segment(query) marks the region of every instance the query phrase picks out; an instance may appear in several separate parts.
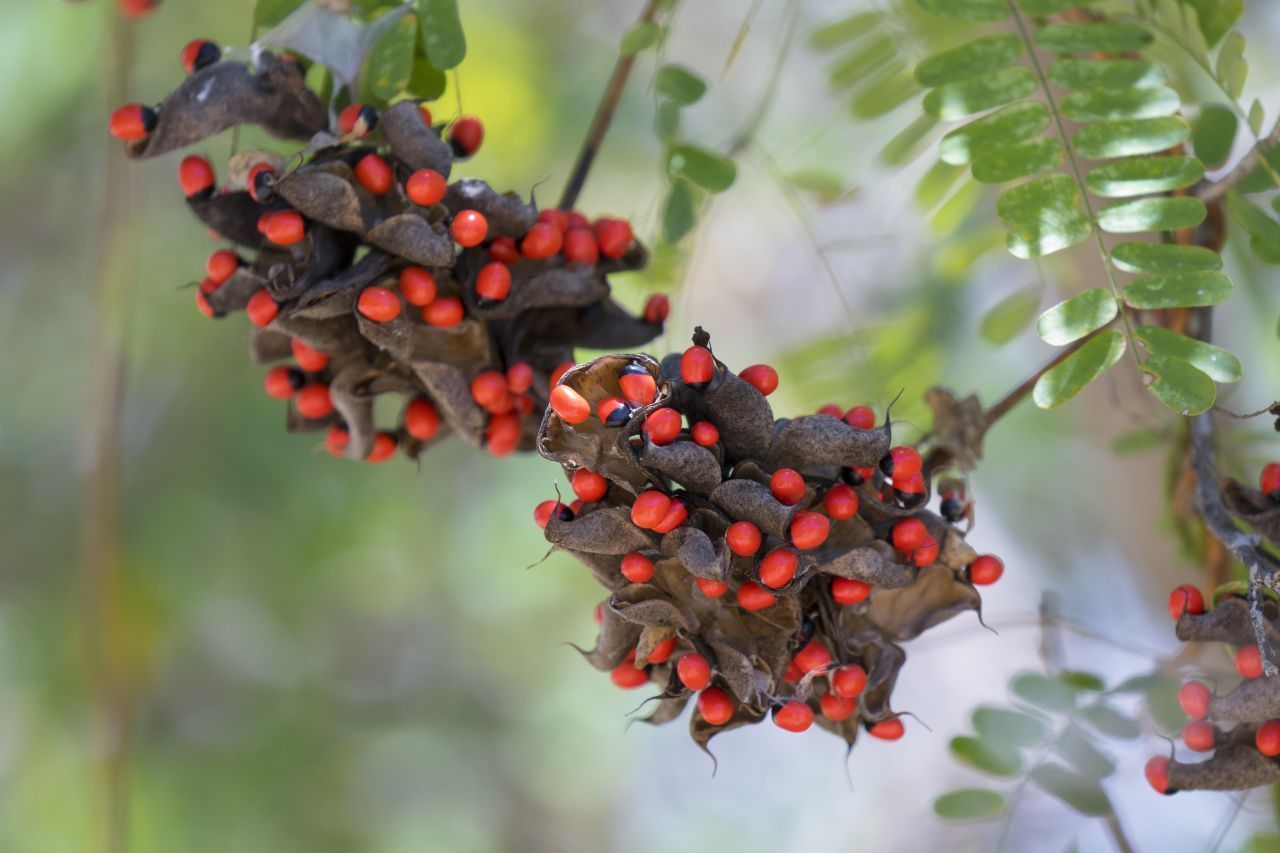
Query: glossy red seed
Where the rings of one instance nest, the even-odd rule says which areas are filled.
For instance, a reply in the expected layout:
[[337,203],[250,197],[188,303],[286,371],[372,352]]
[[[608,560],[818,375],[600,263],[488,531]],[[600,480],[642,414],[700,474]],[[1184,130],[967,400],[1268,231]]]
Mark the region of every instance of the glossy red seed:
[[792,699],[773,711],[773,721],[778,727],[790,732],[797,733],[807,730],[813,722],[813,710],[805,703]]
[[[376,114],[372,109],[360,103],[353,103],[342,110],[339,114],[337,121],[337,126],[340,133],[345,136],[351,134],[359,129],[361,136],[366,135],[376,123]],[[358,123],[362,126],[357,128]]]
[[1194,720],[1204,719],[1207,715],[1212,693],[1208,686],[1199,681],[1192,680],[1185,683],[1180,687],[1178,694],[1178,702],[1183,711]]
[[602,423],[611,428],[619,428],[630,418],[632,411],[624,401],[616,397],[608,397],[603,399],[597,404],[596,413]]
[[931,535],[918,547],[912,553],[912,559],[916,566],[922,568],[930,565],[936,561],[939,555],[939,545]]
[[424,398],[415,398],[406,407],[403,418],[405,430],[412,437],[420,441],[428,441],[437,434],[439,427],[439,414],[435,406],[428,400]]
[[803,680],[804,676],[804,672],[796,664],[793,659],[788,664],[784,672],[784,681],[787,683],[797,683]]
[[729,588],[728,584],[724,582],[711,580],[704,578],[695,578],[695,582],[702,594],[709,598],[718,598],[726,594]]
[[793,579],[798,566],[798,561],[794,552],[785,548],[777,548],[765,555],[760,564],[759,571],[760,582],[765,586],[774,589],[785,586]]
[[907,479],[920,472],[922,467],[922,460],[919,454],[913,447],[907,446],[892,447],[888,455],[891,462],[891,467],[889,472],[895,481],[902,479]]
[[623,373],[619,376],[620,388],[626,400],[633,405],[642,406],[652,404],[656,398],[656,380],[646,371],[641,372]]
[[757,553],[762,543],[762,533],[756,525],[747,521],[739,521],[731,525],[726,532],[726,541],[731,551],[738,556],[751,556]]
[[623,576],[633,583],[645,583],[652,579],[654,572],[653,562],[647,557],[637,552],[633,552],[622,557],[620,569]]
[[510,293],[512,278],[509,268],[505,264],[495,261],[484,265],[477,274],[476,285],[477,295],[484,299],[495,301],[505,300]]
[[836,578],[832,580],[832,598],[836,603],[847,606],[855,605],[865,600],[871,592],[871,587],[867,584],[856,579]]
[[753,386],[765,396],[772,394],[777,389],[779,382],[778,375],[775,369],[765,364],[757,364],[745,368],[739,372],[739,376]]
[[220,52],[216,45],[205,39],[197,39],[187,43],[180,52],[180,63],[185,72],[189,75],[218,61],[220,57]]
[[772,606],[776,603],[777,597],[753,581],[746,581],[738,588],[737,599],[738,603],[744,610],[752,612],[762,610]]
[[1212,751],[1215,745],[1216,735],[1213,724],[1207,721],[1194,721],[1185,725],[1182,731],[1182,738],[1185,745],[1190,749],[1197,752],[1205,752]]
[[470,391],[474,401],[482,407],[488,407],[502,400],[508,392],[507,382],[504,374],[497,370],[490,369],[477,374],[473,379],[470,385]]
[[550,225],[563,234],[568,229],[568,217],[565,212],[555,208],[540,210],[535,221],[539,223]]
[[645,529],[651,529],[662,522],[671,508],[671,498],[664,493],[656,490],[646,490],[637,496],[631,508],[630,515],[632,522],[638,527]]
[[803,477],[796,470],[789,468],[780,468],[771,475],[769,487],[772,494],[782,504],[792,506],[801,502],[806,494],[806,485]]
[[409,266],[402,270],[398,277],[398,286],[406,301],[415,306],[426,306],[436,299],[437,291],[437,286],[433,275],[427,269],[416,266]]
[[121,14],[126,17],[135,20],[143,18],[152,12],[158,4],[158,0],[118,0],[118,8]]
[[891,542],[896,551],[903,554],[909,555],[929,538],[929,534],[923,523],[914,518],[909,518],[898,521],[891,530]]
[[447,183],[445,178],[437,171],[430,169],[418,169],[411,174],[405,185],[406,194],[414,204],[425,207],[437,204],[444,198],[447,190]]
[[968,567],[969,581],[975,585],[989,585],[995,583],[1003,574],[1004,566],[1001,560],[993,555],[982,555],[975,559]]
[[357,310],[366,318],[376,323],[386,323],[398,317],[402,306],[398,295],[389,289],[381,286],[366,287],[360,294],[357,303]]
[[328,453],[333,457],[338,458],[344,456],[344,452],[349,443],[349,432],[346,428],[336,425],[332,425],[326,433],[325,442],[325,446]]
[[817,410],[817,414],[833,416],[838,419],[842,417],[842,411],[839,406],[832,404],[825,404]]
[[233,251],[223,249],[213,252],[206,261],[206,272],[209,278],[215,286],[220,286],[235,273],[241,263]]
[[1268,757],[1274,757],[1280,754],[1280,720],[1273,720],[1264,721],[1259,727],[1255,735],[1255,744],[1259,752]]
[[199,195],[214,188],[216,178],[214,169],[206,158],[195,155],[184,157],[179,166],[179,181],[184,197],[189,198]]
[[386,462],[394,456],[398,445],[396,436],[387,432],[377,432],[371,448],[364,461],[374,464]]
[[894,489],[899,493],[915,495],[924,493],[925,489],[924,477],[919,472],[908,477],[895,477],[892,482]]
[[823,501],[824,509],[831,518],[841,520],[852,518],[858,511],[859,501],[856,491],[848,485],[842,483],[832,486],[826,493]]
[[483,123],[475,116],[462,116],[455,121],[449,132],[449,140],[457,155],[463,157],[473,156],[478,150],[483,142],[484,132]]
[[369,154],[358,161],[354,169],[354,173],[357,180],[365,189],[376,195],[384,194],[390,190],[394,184],[394,179],[391,168],[383,158],[375,154]]
[[670,314],[670,299],[664,294],[654,294],[648,298],[643,310],[643,317],[646,323],[656,325],[664,323]]
[[529,389],[533,383],[534,375],[532,366],[525,362],[517,362],[512,364],[507,368],[506,375],[507,384],[512,393],[521,394]]
[[480,212],[468,209],[457,213],[451,225],[451,234],[456,242],[465,247],[474,247],[483,242],[488,232],[488,226],[487,219]]
[[584,228],[591,231],[591,223],[583,214],[577,211],[569,211],[566,215],[566,229]]
[[698,696],[697,703],[698,713],[707,724],[716,726],[723,725],[731,720],[734,712],[733,702],[723,690],[715,687],[709,687],[701,692]]
[[850,664],[839,667],[830,673],[830,681],[832,689],[836,695],[848,699],[854,699],[862,693],[866,686],[868,678],[865,670],[862,666],[855,664]]
[[545,528],[549,522],[553,515],[572,517],[570,509],[559,501],[551,500],[547,500],[539,503],[535,508],[534,513],[535,523],[541,528]]
[[689,690],[698,691],[705,689],[710,683],[711,677],[711,667],[705,657],[696,653],[682,655],[676,662],[676,673],[681,683]]
[[109,131],[111,135],[123,141],[134,141],[146,138],[154,127],[156,119],[153,111],[138,104],[127,104],[116,109],[109,118]]
[[1242,677],[1248,679],[1254,679],[1260,677],[1263,671],[1262,657],[1257,645],[1247,645],[1238,649],[1235,656],[1235,668]]
[[562,252],[566,262],[583,264],[590,266],[595,265],[599,259],[599,251],[594,236],[587,228],[575,228],[569,230],[563,235]]
[[829,650],[818,639],[813,639],[797,652],[792,661],[806,674],[826,667],[832,660]]
[[662,407],[650,412],[645,421],[645,427],[650,441],[655,445],[661,446],[671,443],[680,433],[682,426],[682,417],[678,411],[669,407]]
[[1184,584],[1174,589],[1169,597],[1168,608],[1171,616],[1176,620],[1180,618],[1184,610],[1192,615],[1199,615],[1205,613],[1205,603],[1203,595],[1198,588],[1189,584]]
[[602,218],[596,222],[594,230],[600,253],[607,258],[616,259],[623,257],[631,246],[633,242],[633,234],[630,224],[623,220]]
[[456,326],[462,322],[464,315],[464,308],[461,300],[455,297],[444,297],[436,299],[422,309],[422,315],[425,322],[433,327],[442,328],[450,328]]
[[262,190],[267,186],[267,176],[273,176],[277,174],[277,169],[269,163],[261,162],[251,167],[247,174],[246,181],[249,194],[255,201],[263,202]]
[[1280,462],[1270,462],[1262,470],[1259,478],[1260,490],[1270,498],[1275,499],[1280,497]]
[[625,662],[611,670],[610,676],[613,683],[617,686],[624,689],[633,689],[644,685],[648,680],[648,676],[645,670],[638,668],[631,662]]
[[268,395],[276,399],[287,400],[292,398],[302,383],[301,373],[295,368],[280,366],[269,370],[264,379],[264,389]]
[[246,313],[253,325],[260,327],[264,327],[268,325],[275,319],[279,312],[279,306],[266,290],[259,290],[250,297],[246,305]]
[[832,693],[822,694],[820,701],[820,708],[824,716],[836,723],[848,719],[857,711],[857,704],[856,700],[839,697]]
[[300,339],[294,337],[291,341],[291,349],[298,366],[303,370],[309,372],[317,372],[326,368],[329,362],[329,356],[310,347]]
[[571,486],[577,497],[587,502],[597,501],[604,497],[608,489],[608,481],[601,474],[580,467],[573,475],[571,479]]
[[655,664],[660,664],[665,662],[669,659],[675,648],[677,643],[677,637],[671,636],[655,644],[652,649],[647,658],[648,663]]
[[710,421],[701,421],[694,424],[691,428],[691,436],[695,443],[701,446],[707,447],[711,447],[718,443],[720,437],[719,430]]
[[205,316],[212,319],[216,313],[212,305],[210,304],[206,295],[202,290],[195,291],[195,300],[198,310]]
[[419,104],[419,113],[425,127],[430,128],[433,124],[433,117],[429,108],[423,104]]
[[509,455],[517,450],[523,433],[523,429],[519,418],[516,414],[509,412],[501,412],[492,414],[487,424],[485,436],[486,448],[492,456],[501,457]]
[[660,534],[665,534],[674,530],[686,521],[688,517],[688,508],[682,500],[673,498],[670,509],[661,521],[652,528],[653,532]]
[[869,734],[872,736],[882,740],[895,741],[901,738],[904,733],[904,727],[901,718],[896,717],[874,724],[869,730]]
[[710,382],[714,375],[715,365],[713,355],[704,347],[695,345],[688,348],[683,354],[681,360],[681,378],[686,384],[696,386]]
[[793,545],[802,550],[807,550],[821,546],[827,540],[830,530],[830,520],[825,516],[812,512],[801,511],[794,514],[790,527],[790,537]]
[[846,423],[856,428],[866,430],[874,429],[876,424],[874,411],[869,406],[855,406],[845,412],[843,418]]
[[303,417],[309,419],[320,419],[332,413],[334,409],[328,384],[320,382],[313,382],[302,387],[297,394],[294,401],[298,413]]
[[510,265],[519,261],[521,257],[517,246],[513,238],[504,235],[494,238],[490,243],[488,249],[490,260]]
[[1162,756],[1151,757],[1145,766],[1144,773],[1146,779],[1153,789],[1159,793],[1164,794],[1168,792],[1168,769],[1170,760]]
[[569,370],[576,366],[571,360],[560,364],[556,368],[550,375],[549,381],[552,386],[557,385]]
[[306,235],[305,223],[301,215],[295,211],[279,211],[268,214],[264,224],[264,233],[268,240],[278,245],[286,246],[295,244],[301,241]]
[[552,257],[560,251],[563,239],[561,232],[555,226],[545,223],[537,223],[531,227],[520,243],[521,254],[526,257],[536,259]]
[[585,398],[575,390],[565,385],[556,385],[550,392],[550,405],[552,409],[561,419],[570,424],[578,424],[590,417],[591,411],[590,405]]

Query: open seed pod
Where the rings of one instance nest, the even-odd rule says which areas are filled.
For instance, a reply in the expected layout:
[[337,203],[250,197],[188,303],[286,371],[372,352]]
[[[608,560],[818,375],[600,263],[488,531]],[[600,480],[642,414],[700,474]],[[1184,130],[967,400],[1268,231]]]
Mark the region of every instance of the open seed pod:
[[[400,448],[412,457],[450,433],[499,455],[531,449],[554,373],[572,364],[575,347],[632,348],[659,335],[666,315],[666,297],[653,297],[641,318],[632,316],[612,299],[608,273],[643,267],[647,255],[623,220],[603,218],[591,223],[578,213],[546,210],[473,177],[447,183],[455,157],[470,156],[479,144],[479,121],[465,116],[451,128],[433,123],[426,107],[405,99],[380,112],[355,103],[334,118],[306,86],[298,63],[259,50],[250,65],[224,59],[198,68],[154,109],[130,104],[112,116],[112,129],[135,158],[158,157],[242,124],[257,124],[276,137],[306,142],[290,159],[255,151],[234,156],[224,186],[217,187],[212,165],[202,157],[187,157],[179,172],[190,210],[218,237],[237,246],[214,254],[196,296],[197,306],[211,318],[245,310],[251,322],[251,353],[259,362],[289,362],[266,376],[267,392],[289,401],[288,428],[297,431],[328,430],[326,445],[333,454],[382,462]],[[406,400],[398,423],[378,425],[374,417],[375,398],[390,392]]]
[[798,732],[814,721],[853,744],[860,727],[889,740],[903,733],[891,693],[906,656],[900,644],[961,612],[980,609],[980,599],[966,568],[978,557],[958,529],[927,509],[929,475],[914,448],[891,448],[891,424],[861,429],[830,413],[776,420],[765,394],[776,386],[776,373],[761,365],[737,375],[711,354],[709,337],[699,328],[690,349],[659,362],[640,354],[608,355],[570,369],[555,387],[538,435],[538,451],[564,467],[578,500],[569,505],[547,500],[534,512],[550,544],[577,557],[610,594],[597,610],[599,637],[585,658],[624,688],[656,684],[660,699],[648,722],[669,722],[695,697],[699,707],[690,720],[692,738],[703,748],[714,734],[773,715],[778,726]]

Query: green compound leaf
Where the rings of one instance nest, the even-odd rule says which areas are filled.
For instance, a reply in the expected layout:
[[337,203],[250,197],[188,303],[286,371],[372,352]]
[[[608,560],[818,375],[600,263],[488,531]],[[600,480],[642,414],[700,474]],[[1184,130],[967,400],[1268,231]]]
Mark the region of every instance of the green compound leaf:
[[685,67],[669,63],[658,70],[655,81],[655,87],[658,93],[683,106],[693,105],[706,93],[707,85],[702,79]]
[[1071,343],[1108,324],[1117,316],[1118,308],[1115,298],[1110,291],[1102,288],[1093,288],[1076,295],[1046,310],[1037,321],[1037,332],[1045,342],[1055,346],[1061,346]]
[[1217,253],[1204,247],[1186,245],[1130,242],[1117,244],[1112,248],[1111,257],[1112,263],[1120,270],[1131,273],[1169,273],[1219,270],[1222,266],[1222,259]]
[[1036,42],[1047,50],[1057,53],[1084,53],[1088,52],[1125,53],[1139,51],[1153,41],[1153,35],[1142,27],[1134,24],[1109,21],[1055,24],[1038,27],[1034,35]]
[[1049,733],[1049,725],[1043,718],[1022,711],[988,706],[980,706],[972,713],[972,722],[976,731],[989,741],[1000,742],[1016,747],[1031,747],[1043,742]]
[[988,149],[975,158],[972,165],[972,173],[975,180],[989,184],[1002,183],[1039,173],[1059,165],[1064,160],[1064,153],[1060,142],[1055,137],[1039,137],[1027,141]]
[[1049,677],[1039,673],[1027,672],[1016,675],[1010,684],[1011,691],[1020,698],[1032,704],[1050,711],[1061,712],[1072,710],[1075,706],[1077,692],[1068,684],[1059,679]]
[[1244,59],[1245,39],[1238,33],[1233,33],[1222,45],[1215,64],[1215,74],[1232,97],[1238,99],[1243,91],[1248,75],[1248,62]]
[[1050,80],[1063,88],[1075,90],[1112,89],[1135,87],[1152,87],[1161,85],[1167,80],[1163,69],[1153,63],[1137,59],[1108,59],[1104,60],[1061,58],[1047,69]]
[[658,42],[662,32],[662,27],[652,22],[641,22],[631,26],[624,34],[620,44],[620,53],[624,56],[633,56],[653,46]]
[[1220,271],[1199,271],[1198,272],[1176,273],[1137,279],[1124,288],[1123,295],[1126,303],[1132,307],[1144,310],[1189,307],[1205,307],[1221,303],[1229,296],[1233,288],[1230,278]]
[[813,31],[810,37],[810,46],[819,51],[826,51],[858,39],[879,28],[883,24],[884,14],[878,11],[858,12],[824,25]]
[[917,82],[926,87],[936,87],[955,82],[1008,66],[1021,55],[1023,48],[1021,40],[1013,33],[1002,33],[982,37],[955,48],[934,55],[917,64],[914,75]]
[[710,192],[717,193],[727,190],[733,184],[736,177],[736,167],[733,161],[713,152],[691,144],[684,144],[672,147],[668,160],[669,167],[673,173],[682,175],[695,184]]
[[1204,373],[1216,382],[1233,383],[1243,379],[1243,370],[1240,360],[1229,351],[1158,326],[1144,325],[1136,329],[1136,335],[1153,355],[1167,356],[1185,361]]
[[1083,241],[1090,233],[1089,219],[1078,209],[1080,197],[1077,185],[1069,175],[1057,173],[1041,177],[1002,193],[997,203],[997,213],[1013,227],[1008,239],[1008,248],[1016,257],[1029,258],[1050,254]]
[[1005,804],[1003,796],[994,790],[982,788],[956,789],[941,796],[934,801],[934,812],[945,820],[955,821],[986,820],[1000,816],[1004,812]]
[[1190,136],[1190,127],[1179,115],[1146,119],[1116,120],[1096,123],[1081,128],[1073,137],[1073,144],[1078,154],[1088,159],[1108,159],[1156,153],[1180,144]]
[[946,134],[940,142],[940,157],[944,162],[955,165],[966,164],[982,151],[995,146],[1011,144],[1031,138],[1048,127],[1051,118],[1046,105],[1039,101],[1027,101],[1008,106],[992,114],[975,120]]
[[[1033,391],[1033,399],[1037,406],[1046,409],[1057,407],[1068,401],[1101,375],[1121,358],[1126,348],[1125,336],[1118,330],[1107,330],[1099,333],[1061,363],[1044,374],[1037,382]],[[1069,688],[1062,686],[1063,691],[1071,692]]]
[[444,71],[454,68],[462,62],[466,55],[466,42],[456,0],[418,0],[419,14],[421,21],[421,33],[428,60],[435,68]]
[[943,16],[968,20],[985,21],[1002,20],[1008,16],[1009,10],[1006,0],[918,0],[920,6],[926,10]]
[[1198,12],[1199,26],[1207,46],[1212,47],[1228,33],[1240,18],[1243,12],[1243,0],[1183,0]]
[[1204,167],[1195,157],[1181,156],[1167,156],[1123,160],[1107,163],[1090,169],[1085,176],[1085,183],[1092,192],[1100,196],[1118,198],[1168,191],[1188,187],[1200,181],[1204,175]]
[[1046,763],[1038,766],[1031,771],[1029,776],[1036,785],[1059,799],[1078,812],[1091,816],[1104,816],[1112,813],[1112,808],[1106,793],[1097,781],[1071,771],[1057,764]]
[[1151,354],[1142,364],[1143,372],[1154,379],[1147,386],[1149,391],[1174,412],[1187,416],[1199,414],[1211,408],[1216,398],[1216,383],[1202,371],[1185,360],[1170,356]]
[[1061,101],[1063,113],[1072,120],[1084,122],[1118,119],[1136,119],[1166,116],[1176,113],[1181,103],[1178,94],[1167,86],[1153,87],[1110,89],[1094,89],[1075,91],[1068,94]]
[[382,106],[408,87],[413,72],[414,54],[416,48],[418,23],[415,15],[411,13],[405,15],[389,27],[377,40],[367,59],[361,76],[360,91],[362,100],[375,106]]
[[971,736],[957,736],[950,741],[950,750],[955,757],[975,769],[997,776],[1014,776],[1022,770],[1022,759],[1018,749],[1008,745]]
[[1133,233],[1143,231],[1168,231],[1194,227],[1202,222],[1207,214],[1206,208],[1200,199],[1191,196],[1147,198],[1116,203],[1103,208],[1097,212],[1098,225],[1102,230],[1112,233]]
[[1234,191],[1227,194],[1225,200],[1225,206],[1230,218],[1250,235],[1250,245],[1255,255],[1266,263],[1280,263],[1280,225],[1264,211]]
[[1224,106],[1216,104],[1210,104],[1203,107],[1193,123],[1191,140],[1196,157],[1210,168],[1215,168],[1224,164],[1230,155],[1238,128],[1238,120],[1234,111]]
[[995,305],[982,319],[980,327],[980,335],[989,342],[996,345],[1004,345],[1013,339],[1031,323],[1040,302],[1042,287],[1038,282],[1015,291]]
[[924,98],[923,105],[926,112],[945,120],[953,120],[996,107],[1005,105],[1030,95],[1037,87],[1036,77],[1031,70],[1022,66],[1012,66],[985,73],[981,75],[943,85],[930,91]]

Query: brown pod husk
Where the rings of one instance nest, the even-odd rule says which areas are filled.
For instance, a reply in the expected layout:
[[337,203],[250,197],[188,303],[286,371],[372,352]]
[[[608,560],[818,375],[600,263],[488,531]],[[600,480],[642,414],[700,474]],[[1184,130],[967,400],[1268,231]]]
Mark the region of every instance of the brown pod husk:
[[1227,479],[1223,484],[1223,497],[1228,510],[1238,519],[1248,524],[1274,544],[1280,544],[1280,505],[1272,501],[1259,490],[1246,486],[1233,479]]
[[1208,759],[1197,763],[1170,761],[1167,772],[1169,792],[1201,790],[1227,791],[1242,790],[1280,782],[1280,766],[1275,759],[1264,756],[1254,747],[1255,728],[1250,726],[1241,726],[1229,733]]
[[409,100],[404,100],[390,106],[379,115],[379,127],[395,158],[409,170],[432,169],[448,179],[452,168],[453,156],[449,145],[440,137],[439,133],[427,125],[417,104]]
[[1257,678],[1243,680],[1235,689],[1224,695],[1214,697],[1210,702],[1209,715],[1213,720],[1223,722],[1263,722],[1269,719],[1280,718],[1280,679],[1272,678]]

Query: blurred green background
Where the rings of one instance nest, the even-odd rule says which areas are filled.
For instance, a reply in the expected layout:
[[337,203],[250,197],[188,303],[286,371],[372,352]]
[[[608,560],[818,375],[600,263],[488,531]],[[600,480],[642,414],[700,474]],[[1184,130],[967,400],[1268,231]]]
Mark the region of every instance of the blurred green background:
[[[976,779],[948,758],[945,744],[976,703],[1001,699],[1010,673],[1039,666],[1036,633],[1023,624],[1045,586],[1061,588],[1068,613],[1132,644],[1177,653],[1160,600],[1168,586],[1197,576],[1163,527],[1161,455],[1114,457],[1112,438],[1158,417],[1123,376],[1098,385],[1062,412],[1019,411],[996,431],[974,488],[980,507],[973,542],[1006,558],[1010,573],[985,598],[995,637],[967,616],[923,639],[904,674],[897,706],[921,715],[903,743],[860,743],[845,766],[843,744],[816,730],[798,737],[762,725],[715,741],[719,770],[687,740],[683,724],[626,727],[641,695],[620,692],[563,643],[592,644],[597,591],[586,572],[559,554],[549,559],[529,512],[559,481],[554,467],[534,457],[495,460],[452,443],[413,463],[366,466],[330,460],[312,437],[285,434],[282,406],[260,392],[261,368],[249,363],[242,317],[213,324],[194,311],[190,289],[212,244],[183,207],[174,176],[178,156],[131,164],[115,256],[98,252],[104,216],[115,4],[17,1],[0,8],[0,468],[0,851],[103,850],[104,803],[124,803],[134,851],[740,851],[990,849],[999,828],[942,826],[929,810],[936,794]],[[876,165],[875,152],[911,117],[856,124],[827,90],[822,60],[806,49],[804,35],[819,23],[873,3],[689,3],[679,13],[667,53],[713,82],[709,96],[687,115],[689,137],[723,151],[759,100],[791,14],[800,30],[759,135],[741,158],[739,184],[709,207],[700,230],[643,276],[615,282],[621,300],[636,308],[653,288],[678,293],[664,350],[678,346],[693,323],[707,324],[730,365],[770,360],[784,368],[779,413],[904,396],[905,430],[921,425],[920,394],[937,380],[992,401],[1052,354],[1031,334],[998,351],[974,332],[988,307],[1035,276],[1032,268],[997,253],[971,266],[910,202],[911,178]],[[463,171],[547,200],[558,194],[637,2],[467,0],[462,5],[470,52],[459,73],[464,108],[486,121],[486,147]],[[82,538],[86,457],[104,328],[124,340],[119,512],[118,589],[105,601],[88,578]],[[642,235],[655,235],[663,184],[647,58],[642,59],[580,206],[588,212],[633,217]],[[252,2],[169,0],[137,27],[128,97],[154,103],[179,81],[178,50],[195,36],[245,46]],[[1236,804],[1218,795],[1155,798],[1140,779],[1145,755],[1167,748],[1154,737],[1125,749],[1111,795],[1142,849],[1199,849]],[[1235,393],[1241,409],[1276,396],[1275,279],[1229,251],[1241,292],[1219,321],[1254,377]],[[1011,825],[1008,849],[1109,849],[1104,829],[1049,800],[1030,798]],[[798,210],[774,174],[822,167],[858,189],[837,203]],[[100,725],[104,694],[93,661],[117,661],[130,724],[120,744]],[[1070,646],[1077,663],[1115,677],[1150,670],[1154,661],[1104,644]],[[1232,849],[1274,820],[1264,795],[1250,799],[1227,836]],[[1251,87],[1274,109],[1280,74],[1271,55],[1252,53]],[[1280,11],[1256,2],[1248,20],[1252,44],[1275,43]],[[127,269],[118,313],[97,298],[112,269]],[[1053,267],[1050,287],[1069,292],[1088,271]],[[198,148],[221,165],[230,143],[220,138]],[[754,22],[735,61],[726,62],[747,16]],[[1251,466],[1268,454],[1260,442],[1240,457]]]

